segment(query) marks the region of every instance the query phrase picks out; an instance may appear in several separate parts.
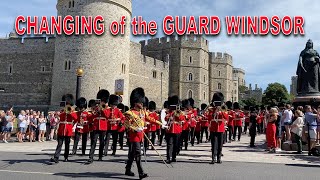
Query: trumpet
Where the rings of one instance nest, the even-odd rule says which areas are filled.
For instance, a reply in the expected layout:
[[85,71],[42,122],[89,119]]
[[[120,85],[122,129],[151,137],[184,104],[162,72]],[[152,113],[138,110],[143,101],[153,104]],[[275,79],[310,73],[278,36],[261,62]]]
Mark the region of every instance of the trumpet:
[[66,105],[65,108],[65,110],[64,110],[66,114],[71,114],[72,110],[72,106],[70,105]]

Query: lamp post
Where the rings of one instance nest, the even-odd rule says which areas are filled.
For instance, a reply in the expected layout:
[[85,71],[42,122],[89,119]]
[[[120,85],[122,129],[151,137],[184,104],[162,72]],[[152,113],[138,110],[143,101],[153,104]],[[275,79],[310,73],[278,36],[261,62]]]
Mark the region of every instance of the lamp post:
[[162,90],[163,86],[162,77],[163,77],[163,73],[161,71],[161,101],[162,105],[163,103],[162,99],[163,101],[162,97],[162,93],[163,89]]
[[77,76],[76,91],[76,101],[80,96],[80,91],[81,81],[81,77],[82,77],[84,72],[82,68],[79,67],[76,71]]

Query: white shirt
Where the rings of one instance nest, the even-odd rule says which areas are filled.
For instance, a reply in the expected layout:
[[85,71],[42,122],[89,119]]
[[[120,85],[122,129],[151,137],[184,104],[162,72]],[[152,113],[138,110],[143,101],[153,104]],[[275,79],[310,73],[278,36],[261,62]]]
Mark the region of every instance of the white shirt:
[[160,118],[161,118],[162,125],[167,125],[167,122],[165,121],[166,113],[166,109],[162,109],[161,112]]
[[286,110],[284,111],[285,117],[284,121],[285,123],[289,123],[293,120],[292,119],[293,114],[291,110]]
[[297,125],[298,127],[291,128],[293,129],[290,131],[296,134],[301,137],[302,135],[302,134],[304,123],[303,117],[298,117],[293,123],[293,125]]

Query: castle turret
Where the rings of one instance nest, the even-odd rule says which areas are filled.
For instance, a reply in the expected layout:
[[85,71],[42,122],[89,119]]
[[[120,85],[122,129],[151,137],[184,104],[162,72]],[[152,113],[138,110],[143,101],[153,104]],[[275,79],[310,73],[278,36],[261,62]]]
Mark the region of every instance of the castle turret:
[[[51,105],[57,105],[60,100],[62,95],[68,93],[76,94],[76,70],[79,66],[85,71],[81,81],[80,95],[88,99],[94,99],[99,89],[106,89],[113,93],[115,89],[115,79],[124,79],[124,97],[123,102],[127,104],[128,101],[129,71],[122,71],[123,66],[129,68],[130,44],[130,25],[132,9],[131,0],[88,0],[84,1],[76,0],[58,0],[57,5],[58,16],[63,17],[67,15],[78,16],[96,16],[100,15],[104,17],[105,22],[105,32],[102,36],[90,35],[74,35],[70,36],[62,35],[56,37],[55,55],[53,71]],[[115,20],[120,22],[121,16],[126,16],[126,26],[125,35],[112,36],[109,31],[110,23]]]

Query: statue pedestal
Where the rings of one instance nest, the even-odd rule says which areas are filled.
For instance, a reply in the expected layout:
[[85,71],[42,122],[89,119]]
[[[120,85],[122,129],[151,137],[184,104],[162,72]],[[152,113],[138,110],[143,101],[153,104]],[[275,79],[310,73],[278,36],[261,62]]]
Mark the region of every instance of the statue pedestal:
[[299,95],[293,100],[293,104],[295,108],[298,106],[302,106],[304,107],[306,105],[310,105],[314,107],[318,107],[320,104],[320,94],[313,94],[309,95],[310,94],[306,95]]

